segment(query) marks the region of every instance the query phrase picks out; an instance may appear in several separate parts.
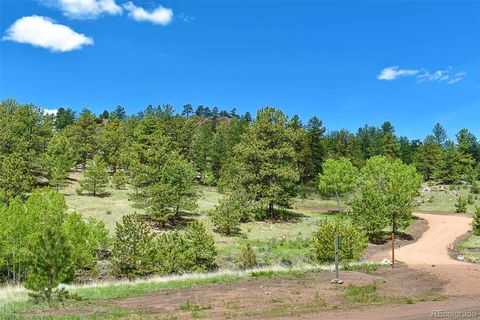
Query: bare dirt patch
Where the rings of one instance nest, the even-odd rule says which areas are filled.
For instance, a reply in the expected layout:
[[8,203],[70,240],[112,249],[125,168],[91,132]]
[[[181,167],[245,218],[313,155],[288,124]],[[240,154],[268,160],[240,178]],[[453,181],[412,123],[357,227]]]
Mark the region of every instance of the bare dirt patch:
[[380,270],[371,274],[356,272],[341,272],[341,278],[346,282],[342,285],[334,285],[329,282],[335,276],[330,272],[324,272],[299,276],[278,276],[270,278],[254,279],[225,284],[204,286],[186,290],[168,290],[142,296],[117,300],[118,306],[132,310],[165,315],[173,315],[181,319],[191,319],[192,315],[205,317],[209,319],[218,319],[297,317],[311,313],[320,314],[329,310],[337,310],[347,308],[356,308],[360,306],[346,302],[342,298],[343,291],[349,284],[362,285],[377,283],[379,296],[398,298],[399,303],[403,303],[405,297],[434,296],[441,290],[443,282],[426,273],[422,273],[403,267],[393,270]]

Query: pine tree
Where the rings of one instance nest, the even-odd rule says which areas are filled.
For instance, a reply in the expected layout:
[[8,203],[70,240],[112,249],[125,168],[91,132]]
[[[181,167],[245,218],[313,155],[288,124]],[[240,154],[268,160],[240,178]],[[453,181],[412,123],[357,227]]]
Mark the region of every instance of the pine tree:
[[75,120],[75,112],[70,108],[64,109],[66,108],[60,107],[57,111],[56,115],[55,116],[55,128],[59,131],[63,130],[64,129],[68,126],[74,124]]
[[64,184],[68,177],[69,172],[72,167],[74,163],[74,152],[67,137],[61,132],[54,135],[50,141],[47,149],[46,160],[47,164],[49,181],[50,185],[56,187],[57,191],[62,184]]
[[92,160],[87,161],[87,168],[84,174],[84,178],[80,182],[81,188],[91,193],[95,196],[102,194],[108,182],[108,175],[105,164],[99,156],[95,156]]
[[445,159],[445,151],[442,146],[437,144],[435,139],[431,134],[425,138],[425,140],[418,146],[414,162],[418,171],[422,174],[425,180],[439,179],[442,177],[441,168]]
[[85,170],[87,161],[95,152],[97,148],[96,133],[97,127],[95,114],[94,116],[89,109],[84,109],[81,113],[75,125],[67,127],[67,134],[76,153],[76,157],[79,164],[81,164],[83,169]]
[[126,138],[125,128],[122,122],[116,119],[110,119],[104,123],[101,129],[97,139],[98,143],[98,148],[101,156],[106,165],[110,167],[114,173],[120,167],[121,161],[121,157],[125,147],[127,136]]
[[390,122],[388,121],[387,121],[383,123],[381,127],[383,136],[382,147],[382,155],[383,155],[391,159],[394,159],[398,153],[397,137],[394,134],[394,128]]
[[56,227],[52,226],[47,228],[43,234],[38,239],[31,248],[32,259],[32,263],[25,287],[32,291],[31,296],[40,301],[45,300],[50,302],[57,295],[61,300],[65,295],[66,291],[57,287],[62,283],[68,283],[74,280],[74,268],[73,249],[67,237],[62,231]]
[[474,213],[473,218],[472,225],[473,233],[476,235],[480,236],[480,207],[477,207]]
[[126,118],[126,114],[125,110],[122,106],[118,105],[115,110],[115,111],[112,112],[110,116],[111,119],[117,119],[121,121],[122,121]]
[[194,263],[194,270],[199,272],[203,272],[211,270],[216,267],[215,261],[217,254],[213,237],[212,235],[208,233],[205,227],[202,223],[197,221],[192,221],[188,226],[185,232],[185,238],[188,248],[192,252]]
[[223,175],[223,184],[235,191],[239,190],[245,193],[251,201],[258,203],[261,207],[266,208],[268,214],[271,218],[275,218],[275,206],[284,208],[290,206],[292,197],[296,194],[295,184],[299,181],[299,174],[296,162],[296,157],[290,130],[287,125],[287,117],[280,111],[271,107],[268,107],[259,111],[255,120],[242,137],[241,142],[235,146],[233,157]]
[[215,227],[217,232],[228,236],[236,234],[240,231],[240,222],[245,219],[248,213],[246,199],[237,193],[233,193],[220,199],[219,203],[209,214]]
[[435,139],[435,141],[438,145],[443,146],[447,140],[447,136],[446,131],[440,123],[436,123],[433,129],[433,135]]
[[193,110],[193,108],[191,104],[187,104],[183,106],[183,108],[182,115],[183,115],[187,118],[189,118],[190,114],[192,114]]
[[179,154],[175,152],[167,155],[161,168],[157,171],[152,171],[149,184],[138,188],[137,192],[134,196],[138,206],[145,208],[147,212],[151,217],[164,224],[170,222],[184,210],[192,210],[197,207],[198,191],[195,182],[195,171],[192,165]]
[[129,277],[140,276],[144,276],[150,274],[153,269],[153,256],[154,254],[153,237],[148,226],[141,215],[137,214],[131,214],[122,217],[122,223],[116,223],[116,232],[113,249],[113,264],[118,274]]

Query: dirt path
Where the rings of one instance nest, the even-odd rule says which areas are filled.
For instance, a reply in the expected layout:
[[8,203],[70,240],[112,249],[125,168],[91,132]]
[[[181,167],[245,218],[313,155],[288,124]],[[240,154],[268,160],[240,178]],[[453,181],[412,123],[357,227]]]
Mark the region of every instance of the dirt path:
[[[480,266],[475,264],[467,263],[452,259],[449,255],[448,248],[452,246],[456,239],[471,230],[471,218],[465,216],[438,214],[416,213],[414,214],[420,218],[425,219],[428,223],[428,230],[414,243],[396,249],[395,260],[401,261],[405,263],[411,268],[421,271],[425,271],[439,278],[448,282],[444,289],[444,294],[465,296],[480,295]],[[382,252],[384,257],[391,257],[389,252]],[[377,255],[381,259],[382,255]]]

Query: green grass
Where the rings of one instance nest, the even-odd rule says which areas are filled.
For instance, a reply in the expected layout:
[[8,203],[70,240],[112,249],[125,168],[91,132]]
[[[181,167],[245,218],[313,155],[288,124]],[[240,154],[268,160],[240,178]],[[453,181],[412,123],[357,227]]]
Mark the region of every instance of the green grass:
[[351,284],[347,287],[342,295],[343,299],[348,302],[357,303],[373,303],[382,302],[383,298],[377,294],[378,285],[376,283],[368,284],[367,285],[359,286]]
[[[235,272],[212,274],[188,275],[184,277],[156,278],[141,280],[135,282],[125,283],[120,282],[103,284],[91,286],[80,286],[71,288],[70,292],[78,297],[79,301],[71,301],[65,302],[65,307],[76,308],[83,310],[87,310],[102,301],[107,301],[112,299],[125,298],[142,295],[167,289],[182,289],[195,287],[203,285],[232,282],[242,280],[283,275],[300,276],[312,272],[320,272],[324,269],[318,267],[298,269],[274,269],[245,272]],[[48,310],[52,307],[58,307],[60,303],[55,303],[51,305],[46,303],[34,304],[31,300],[25,301],[18,301],[5,304],[0,301],[0,319],[7,318],[16,313],[27,313],[34,310],[38,311],[42,311]]]
[[[469,187],[465,186],[456,186],[454,190],[449,185],[444,187],[445,190],[437,190],[429,192],[424,192],[419,199],[423,202],[417,206],[418,211],[419,210],[437,212],[455,212],[455,204],[459,196],[466,198],[470,192]],[[480,206],[480,195],[478,199],[474,200],[474,204],[467,204],[467,213],[473,213],[475,209],[475,206]]]
[[472,262],[480,263],[480,236],[478,235],[471,234],[468,238],[461,243],[458,247],[459,250],[464,253],[466,260]]
[[[305,243],[312,232],[317,226],[320,220],[338,217],[334,214],[318,212],[316,206],[335,205],[335,201],[327,200],[322,200],[319,196],[311,195],[306,199],[295,198],[294,208],[301,205],[301,209],[292,209],[292,213],[297,215],[295,219],[285,222],[253,221],[241,224],[241,234],[235,237],[227,237],[214,232],[214,226],[206,213],[215,207],[222,195],[213,187],[201,187],[198,207],[188,218],[196,219],[204,223],[208,231],[213,234],[219,255],[217,261],[220,268],[230,268],[235,267],[236,252],[247,240],[258,249],[260,263],[264,265],[282,264],[287,265],[309,262],[308,248]],[[93,217],[104,222],[113,236],[116,222],[121,220],[122,216],[130,213],[143,211],[133,207],[133,203],[128,199],[131,192],[127,185],[127,190],[117,190],[110,188],[106,189],[108,195],[104,197],[95,197],[88,195],[79,195],[74,191],[77,187],[82,174],[76,171],[71,176],[75,181],[60,191],[65,195],[69,210],[79,212],[85,217]]]

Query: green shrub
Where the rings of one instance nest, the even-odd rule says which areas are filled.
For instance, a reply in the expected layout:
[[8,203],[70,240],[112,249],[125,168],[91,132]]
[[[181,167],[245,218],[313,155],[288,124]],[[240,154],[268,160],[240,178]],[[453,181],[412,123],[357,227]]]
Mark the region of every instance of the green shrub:
[[249,243],[247,243],[240,251],[237,256],[238,264],[239,268],[243,269],[247,269],[255,267],[257,264],[257,259],[255,251],[253,249]]
[[89,270],[93,268],[97,260],[97,252],[101,249],[107,249],[109,240],[108,237],[108,231],[103,223],[91,218],[89,220],[85,221],[79,213],[72,213],[67,216],[63,226],[63,229],[73,247],[75,266],[77,270],[85,269]]
[[471,205],[475,204],[474,203],[474,198],[473,194],[469,193],[471,194],[468,194],[467,203]]
[[467,199],[461,196],[459,196],[457,200],[457,203],[455,203],[455,208],[456,208],[455,212],[458,213],[465,213],[467,210]]
[[321,263],[335,261],[335,236],[337,233],[340,237],[341,241],[339,252],[339,257],[342,263],[358,260],[362,257],[364,251],[368,244],[367,236],[363,231],[352,224],[349,220],[345,221],[333,220],[327,220],[321,224],[319,228],[313,233],[312,244],[311,246],[314,260]]
[[215,177],[211,171],[207,171],[203,176],[201,181],[202,183],[203,184],[209,186],[209,187],[216,184],[217,182],[215,178]]
[[179,232],[173,231],[158,236],[155,242],[155,273],[165,275],[175,273],[185,273],[191,271],[195,268],[195,259],[192,251],[185,239]]
[[473,183],[471,187],[471,193],[476,194],[480,194],[480,182],[477,181]]
[[480,236],[480,207],[477,207],[474,213],[473,218],[472,225],[473,233]]

